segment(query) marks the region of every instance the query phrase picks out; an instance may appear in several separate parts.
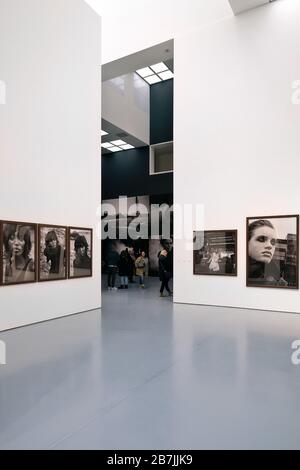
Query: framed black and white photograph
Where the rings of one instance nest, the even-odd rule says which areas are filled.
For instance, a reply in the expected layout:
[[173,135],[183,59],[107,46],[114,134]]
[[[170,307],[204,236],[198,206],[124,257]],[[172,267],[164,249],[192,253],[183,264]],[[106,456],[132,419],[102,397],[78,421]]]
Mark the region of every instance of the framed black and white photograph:
[[37,249],[37,225],[30,223],[3,221],[1,224],[1,282],[2,285],[9,285],[22,284],[36,282],[37,278]]
[[216,230],[212,231],[200,231],[194,232],[193,245],[193,266],[195,275],[212,275],[233,276],[237,276],[237,230]]
[[299,215],[288,215],[284,216],[273,216],[247,217],[247,286],[252,287],[274,287],[292,289],[299,289],[299,283],[298,279],[299,261]]
[[92,253],[93,243],[93,233],[92,229],[86,228],[80,228],[70,227],[69,230],[69,278],[91,277],[93,273],[92,271],[93,259]]
[[39,263],[38,270],[38,280],[41,282],[45,281],[62,280],[67,278],[67,227],[51,225],[39,225],[38,229],[39,233],[39,246],[38,259]]

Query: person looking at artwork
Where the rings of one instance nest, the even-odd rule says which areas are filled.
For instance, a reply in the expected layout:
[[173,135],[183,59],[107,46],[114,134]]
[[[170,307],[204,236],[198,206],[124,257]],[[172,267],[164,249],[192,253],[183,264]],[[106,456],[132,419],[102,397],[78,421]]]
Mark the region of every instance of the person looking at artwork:
[[128,249],[126,249],[121,252],[118,264],[120,280],[121,284],[119,288],[120,289],[128,289],[128,287],[129,277],[132,271],[131,264],[131,258],[129,252],[128,254]]
[[4,224],[3,234],[4,256],[4,264],[3,268],[4,276],[4,284],[27,282],[33,282],[35,278],[35,263],[31,256],[32,245],[30,227],[26,226],[10,224]]
[[108,251],[106,258],[107,269],[108,275],[108,290],[117,290],[117,287],[115,287],[116,276],[118,271],[119,258],[120,258],[119,254],[116,250],[114,246]]
[[164,292],[165,288],[171,297],[172,293],[168,285],[171,275],[172,274],[168,271],[169,267],[168,258],[167,260],[168,253],[164,248],[161,252],[159,259],[159,270],[161,285],[160,292],[160,296],[163,297]]
[[261,219],[253,222],[248,226],[248,281],[251,285],[251,281],[255,284],[268,285],[287,286],[288,284],[284,278],[280,268],[280,264],[274,260],[274,256],[275,252],[277,235],[274,227],[270,221]]
[[59,275],[63,275],[65,264],[65,252],[64,248],[60,245],[58,237],[55,230],[50,230],[47,234],[45,238],[45,244],[46,246],[44,250],[44,255],[46,259],[49,266],[49,277],[56,277]]
[[145,258],[146,260],[146,255],[145,251],[142,251],[141,255],[136,259],[135,264],[136,270],[136,274],[139,278],[139,283],[141,288],[145,288],[144,279],[146,272],[146,263]]
[[90,275],[92,267],[91,259],[88,255],[89,246],[85,236],[81,235],[77,235],[74,242],[75,258],[73,262],[74,274],[75,277],[78,276]]

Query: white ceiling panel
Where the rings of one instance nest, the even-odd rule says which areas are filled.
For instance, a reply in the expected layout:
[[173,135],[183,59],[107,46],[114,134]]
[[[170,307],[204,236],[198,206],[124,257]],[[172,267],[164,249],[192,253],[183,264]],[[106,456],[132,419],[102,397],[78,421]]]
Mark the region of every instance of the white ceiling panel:
[[265,4],[269,3],[269,0],[229,0],[229,2],[235,14],[241,13],[241,12],[255,8]]

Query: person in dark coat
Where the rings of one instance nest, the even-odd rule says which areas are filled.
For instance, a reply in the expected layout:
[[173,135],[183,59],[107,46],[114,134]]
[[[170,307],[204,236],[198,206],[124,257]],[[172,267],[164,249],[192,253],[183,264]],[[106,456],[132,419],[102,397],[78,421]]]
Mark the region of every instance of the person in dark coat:
[[121,284],[119,288],[120,289],[128,289],[129,275],[130,277],[131,271],[131,257],[128,251],[128,249],[121,251],[119,262],[118,265],[119,269],[119,273]]
[[116,276],[118,271],[119,255],[117,251],[113,248],[111,248],[108,252],[106,257],[106,261],[108,273],[108,290],[116,290],[115,284]]
[[161,284],[160,292],[160,296],[163,297],[164,289],[166,289],[169,295],[173,295],[170,289],[168,284],[171,277],[171,274],[169,270],[170,268],[168,257],[168,253],[166,250],[162,250],[159,257],[159,272]]

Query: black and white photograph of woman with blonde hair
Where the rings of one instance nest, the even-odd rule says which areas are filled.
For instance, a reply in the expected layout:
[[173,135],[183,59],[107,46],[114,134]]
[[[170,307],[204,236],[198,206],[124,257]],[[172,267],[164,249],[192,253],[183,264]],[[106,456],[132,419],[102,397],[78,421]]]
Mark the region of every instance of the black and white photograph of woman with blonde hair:
[[70,227],[69,230],[69,278],[92,277],[92,255],[93,233],[92,229],[84,228],[78,228]]
[[299,257],[298,253],[299,237],[298,233],[299,219],[299,215],[293,215],[289,216],[271,216],[247,218],[247,286],[252,287],[272,287],[298,289],[298,273]]
[[8,285],[28,283],[36,281],[36,236],[37,230],[35,224],[15,222],[2,222],[2,238],[3,242],[2,265],[2,280],[4,285]]
[[43,281],[62,280],[67,278],[67,229],[66,227],[47,225],[39,225],[39,282]]

